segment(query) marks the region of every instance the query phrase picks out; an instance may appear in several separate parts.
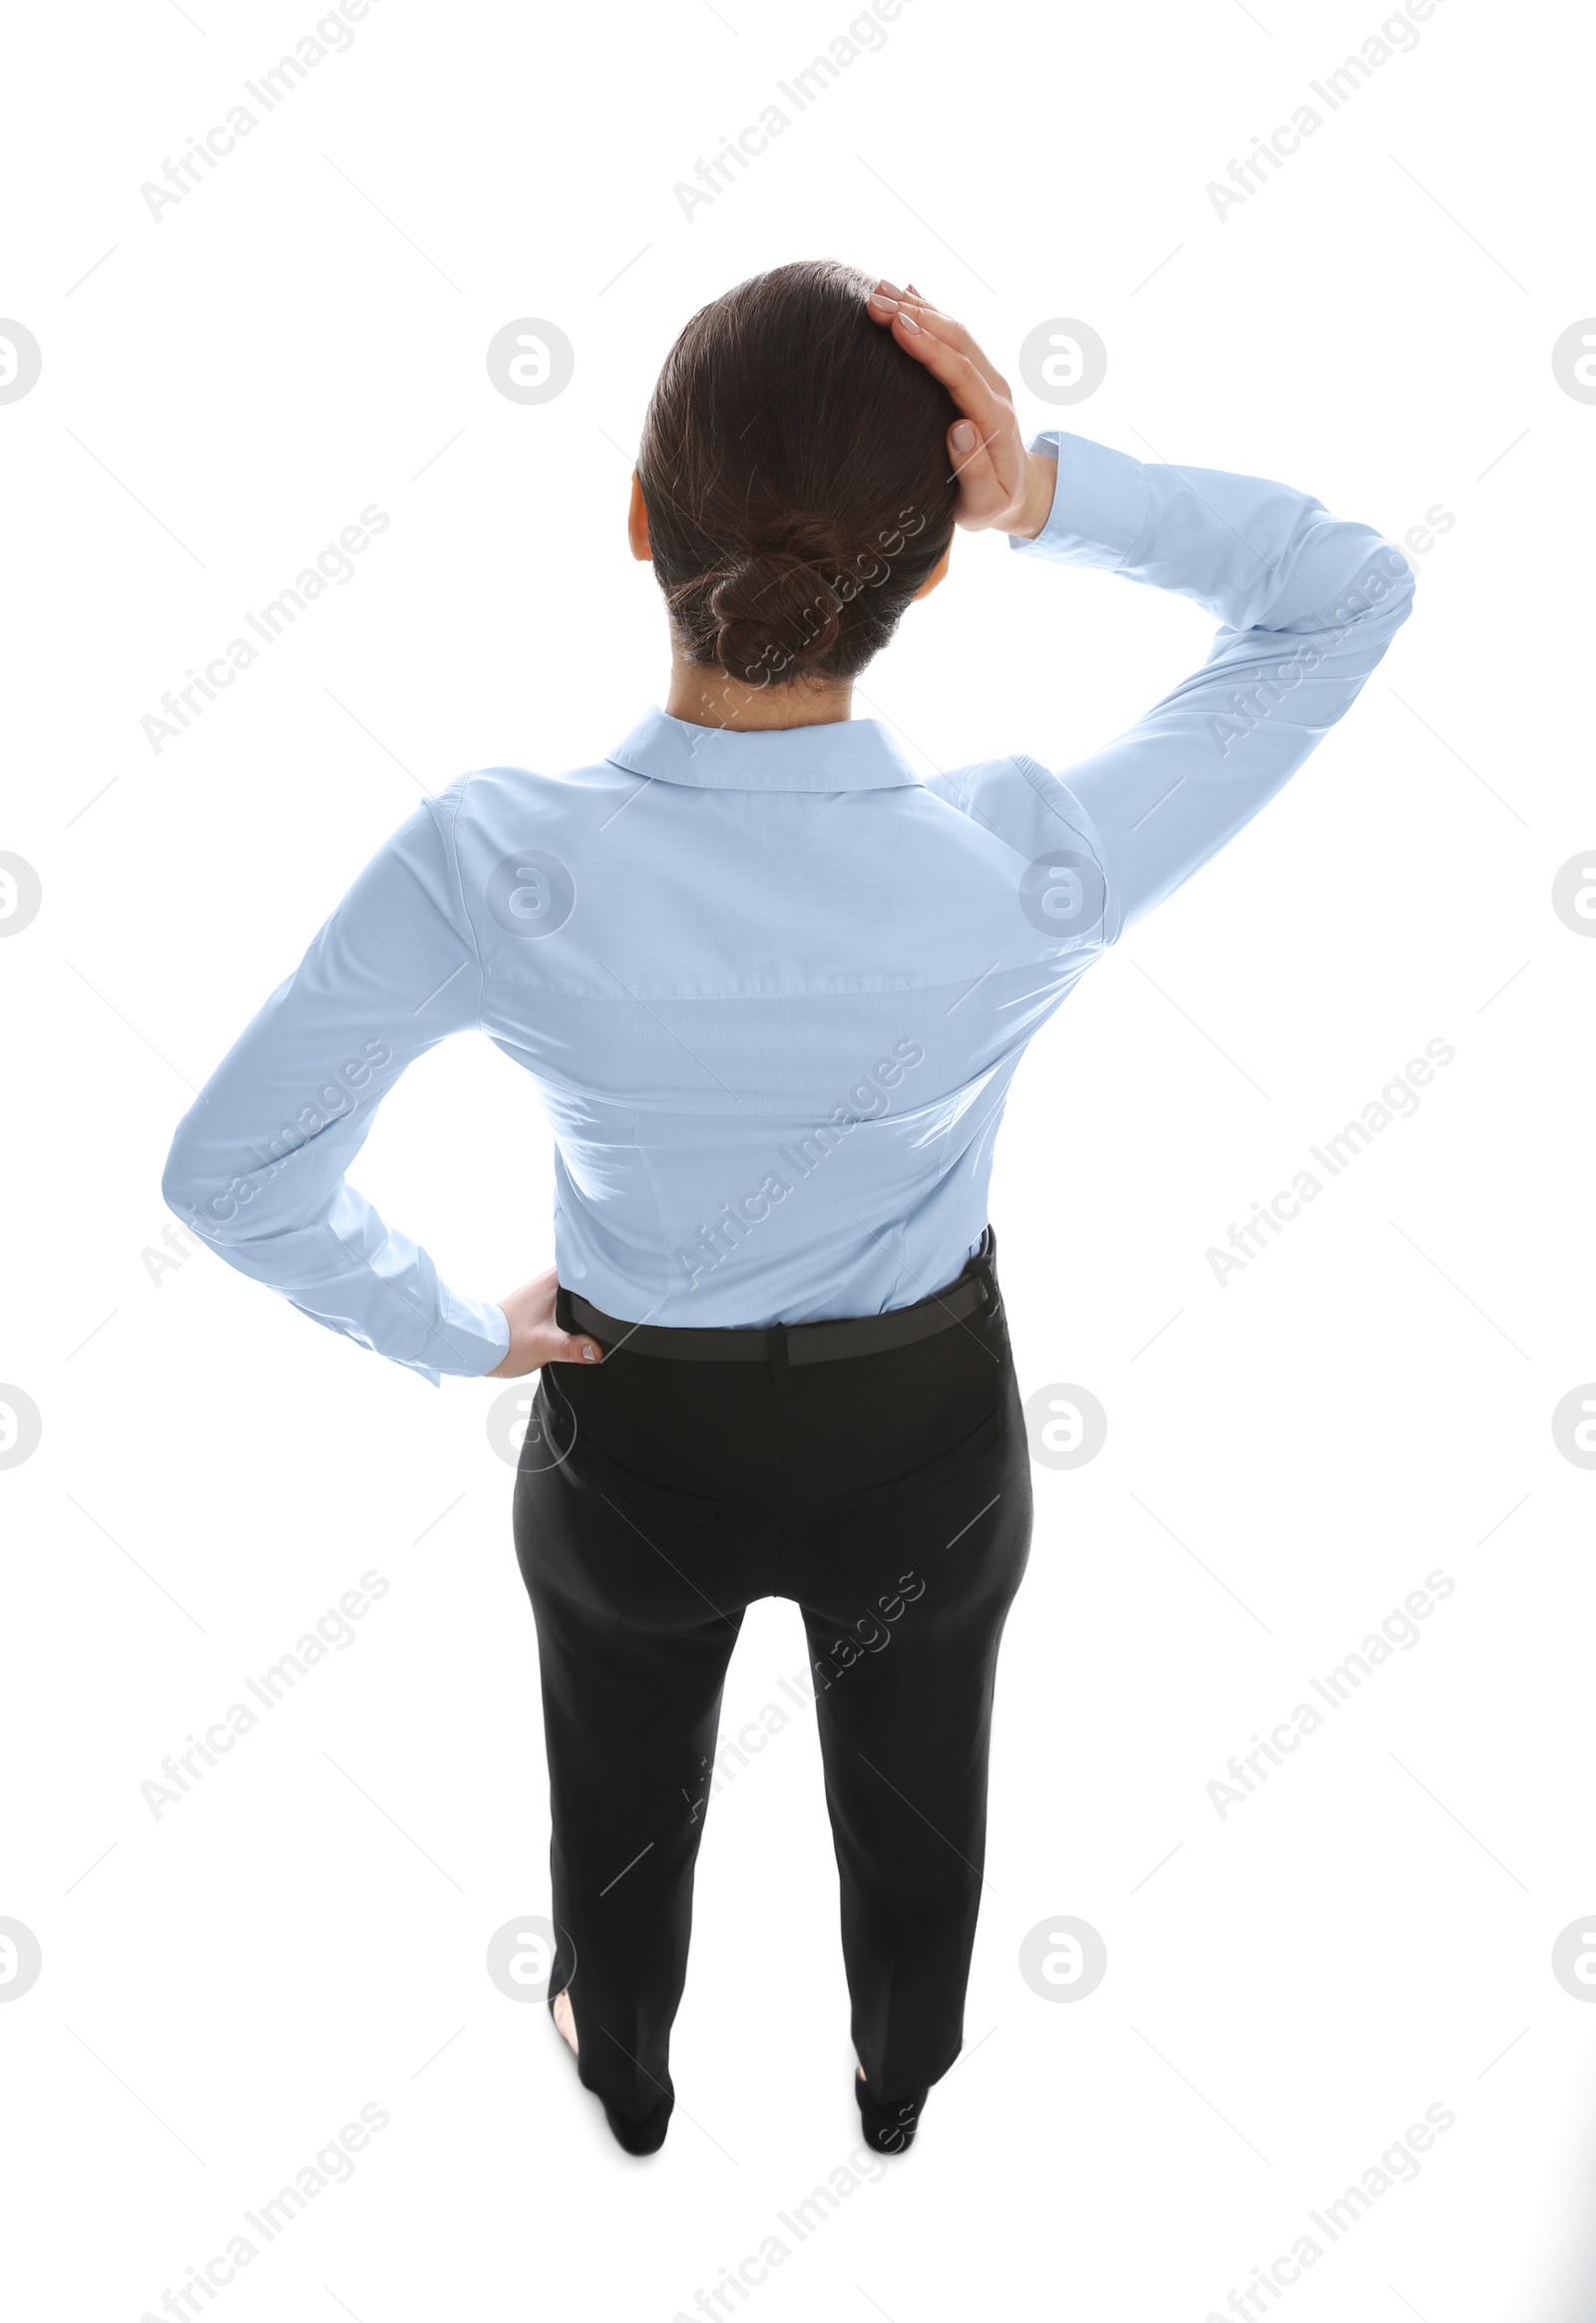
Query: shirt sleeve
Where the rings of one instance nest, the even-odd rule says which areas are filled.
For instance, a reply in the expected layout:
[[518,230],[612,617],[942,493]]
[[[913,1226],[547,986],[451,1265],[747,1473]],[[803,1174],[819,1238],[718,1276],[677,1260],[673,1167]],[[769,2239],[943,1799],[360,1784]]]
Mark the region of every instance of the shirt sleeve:
[[1192,598],[1222,622],[1206,662],[1107,747],[1056,775],[1022,758],[1021,771],[1062,820],[1091,845],[1105,886],[1103,936],[1108,942],[1173,892],[1260,811],[1350,707],[1410,608],[1415,579],[1402,555],[1368,525],[1333,519],[1316,499],[1279,483],[1208,469],[1146,463],[1064,431],[1046,431],[1029,448],[1057,455],[1055,495],[1047,522],[1035,540],[1010,539],[1018,553],[1103,570]]
[[273,992],[212,1074],[178,1128],[163,1179],[163,1195],[175,1213],[235,1269],[274,1289],[312,1319],[438,1383],[441,1374],[480,1375],[495,1368],[510,1347],[509,1321],[497,1306],[460,1297],[443,1284],[426,1252],[389,1226],[344,1176],[367,1137],[380,1101],[408,1064],[446,1036],[480,1022],[482,969],[459,879],[452,832],[467,778],[418,808],[366,866],[289,977]]

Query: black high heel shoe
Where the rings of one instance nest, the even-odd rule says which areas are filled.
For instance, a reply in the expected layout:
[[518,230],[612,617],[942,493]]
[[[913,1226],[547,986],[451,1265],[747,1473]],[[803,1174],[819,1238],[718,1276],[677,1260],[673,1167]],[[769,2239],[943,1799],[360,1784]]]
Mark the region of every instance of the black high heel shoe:
[[922,2090],[909,2099],[888,2105],[879,2104],[869,2090],[861,2070],[856,2073],[855,2092],[867,2142],[874,2149],[887,2154],[902,2154],[912,2145],[929,2090]]
[[[619,2113],[606,2101],[601,2100],[607,2124],[618,2144],[631,2155],[645,2156],[656,2152],[663,2144],[674,2103],[674,2095],[668,2092],[640,2122],[633,2122]],[[580,2073],[578,2053],[570,2048],[556,2021],[556,2031],[564,2047],[569,2050]],[[559,1993],[549,1996],[548,2005],[552,2020]]]

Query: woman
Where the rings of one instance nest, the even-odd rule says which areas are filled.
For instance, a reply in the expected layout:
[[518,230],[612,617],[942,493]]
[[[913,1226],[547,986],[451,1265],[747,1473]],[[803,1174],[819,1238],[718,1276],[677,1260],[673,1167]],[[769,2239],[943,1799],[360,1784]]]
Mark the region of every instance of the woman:
[[[178,1131],[163,1188],[172,1207],[222,1255],[318,1320],[425,1375],[542,1376],[518,1471],[514,1535],[537,1626],[553,1804],[554,2015],[626,2150],[656,2150],[673,2107],[667,2042],[684,1981],[692,1881],[725,1669],[747,1603],[773,1593],[798,1602],[810,1643],[865,2133],[883,2151],[908,2147],[929,2090],[957,2058],[980,1890],[994,1666],[1031,1528],[1028,1458],[986,1210],[994,1137],[1020,1053],[1094,958],[1252,818],[1348,707],[1410,607],[1410,570],[1381,537],[1277,483],[1138,461],[1055,430],[1024,446],[1006,385],[967,331],[916,293],[818,261],[772,269],[694,315],[666,360],[647,413],[631,496],[630,545],[662,583],[672,651],[668,696],[598,763],[558,777],[499,767],[458,779],[392,836],[218,1069]],[[1223,623],[1207,662],[1124,736],[1060,777],[1015,754],[921,781],[880,723],[852,718],[852,682],[915,600],[943,582],[955,526],[1003,531],[1021,554],[1101,568],[1194,597]],[[344,1181],[382,1096],[414,1056],[474,1025],[536,1076],[557,1130],[556,1270],[493,1305],[460,1295]]]

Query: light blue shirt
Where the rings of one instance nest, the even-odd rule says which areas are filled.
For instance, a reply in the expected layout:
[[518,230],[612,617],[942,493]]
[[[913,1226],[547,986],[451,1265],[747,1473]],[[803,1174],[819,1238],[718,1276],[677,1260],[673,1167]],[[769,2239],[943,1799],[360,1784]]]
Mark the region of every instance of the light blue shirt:
[[1077,436],[1048,432],[1031,447],[1058,457],[1052,514],[1021,555],[1096,568],[1192,597],[1222,623],[1207,661],[1113,743],[1059,774],[1015,753],[923,781],[874,719],[751,733],[701,728],[653,710],[600,762],[559,775],[496,767],[461,777],[395,831],[220,1064],[178,1129],[163,1183],[167,1202],[223,1257],[318,1321],[428,1377],[489,1372],[509,1350],[508,1323],[498,1306],[462,1295],[345,1180],[384,1094],[413,1059],[456,1031],[479,1030],[536,1079],[557,1136],[555,1244],[560,1279],[609,1317],[666,1326],[742,1327],[882,1312],[918,1301],[956,1278],[985,1228],[994,1144],[1011,1077],[1028,1042],[1104,948],[1199,868],[1266,804],[1351,704],[1411,606],[1411,569],[1377,533],[1280,484],[1207,470],[1146,464]]

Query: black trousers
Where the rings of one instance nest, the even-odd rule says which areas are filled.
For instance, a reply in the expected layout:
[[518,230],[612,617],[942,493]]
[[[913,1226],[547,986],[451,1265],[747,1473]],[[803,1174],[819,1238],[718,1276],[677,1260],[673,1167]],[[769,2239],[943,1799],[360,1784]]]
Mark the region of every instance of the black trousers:
[[989,1742],[998,1645],[1029,1551],[1031,1500],[1028,1452],[1001,1303],[905,1348],[818,1362],[682,1360],[618,1348],[599,1364],[545,1367],[518,1468],[514,1513],[517,1554],[536,1616],[551,1788],[553,1916],[559,1938],[550,1992],[570,1986],[584,2084],[635,2121],[671,2094],[667,2044],[685,1979],[694,1866],[714,1757],[724,1675],[747,1603],[770,1594],[794,1599],[804,1616],[841,1893],[841,1931],[855,2048],[876,2099],[891,2105],[936,2082],[958,2058],[984,1860]]

